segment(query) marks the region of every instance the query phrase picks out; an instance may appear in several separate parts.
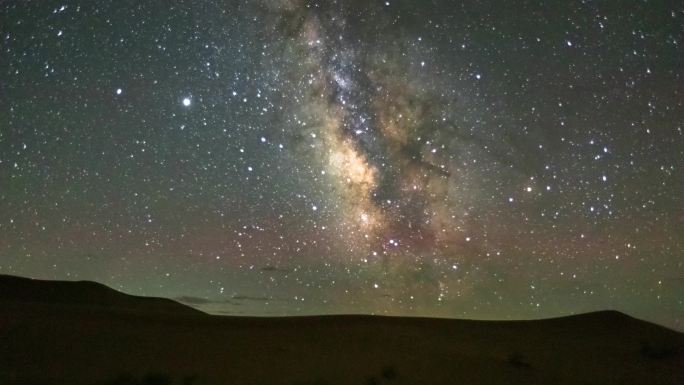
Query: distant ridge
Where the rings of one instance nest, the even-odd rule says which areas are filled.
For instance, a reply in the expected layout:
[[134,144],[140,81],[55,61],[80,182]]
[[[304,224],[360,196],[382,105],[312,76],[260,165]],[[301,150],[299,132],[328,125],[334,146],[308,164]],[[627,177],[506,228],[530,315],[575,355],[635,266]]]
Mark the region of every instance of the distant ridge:
[[97,307],[103,308],[151,313],[165,313],[177,315],[205,315],[205,313],[166,298],[142,297],[125,294],[110,288],[102,284],[90,281],[59,281],[34,279],[0,274],[0,302],[16,302],[58,305]]
[[[161,311],[179,314],[210,315],[171,299],[156,297],[135,296],[123,293],[97,282],[84,280],[76,281],[47,280],[0,274],[0,302],[12,302],[37,303],[55,305],[84,306],[93,306],[154,312]],[[462,319],[453,321],[467,322],[497,323],[501,322],[510,323],[569,321],[599,319],[628,320],[650,324],[615,310],[598,311],[567,316],[532,320],[504,321],[491,320],[489,321]],[[382,319],[390,318],[403,319],[429,320],[433,318],[416,317],[377,316],[358,314],[332,315],[279,317],[291,319],[333,319],[337,318]],[[434,321],[452,321],[452,319],[438,318]],[[270,319],[265,317],[238,317],[245,318]]]

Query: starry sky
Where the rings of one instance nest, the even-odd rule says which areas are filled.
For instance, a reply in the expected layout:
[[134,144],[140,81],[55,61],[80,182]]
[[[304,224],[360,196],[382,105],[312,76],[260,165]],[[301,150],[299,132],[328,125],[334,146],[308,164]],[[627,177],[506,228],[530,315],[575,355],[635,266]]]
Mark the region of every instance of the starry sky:
[[214,314],[270,316],[349,313],[489,319],[528,319],[611,308],[684,331],[684,5],[676,1],[343,1],[267,0],[245,1],[9,1],[0,4],[0,273],[52,279],[93,279],[130,294],[171,297]]

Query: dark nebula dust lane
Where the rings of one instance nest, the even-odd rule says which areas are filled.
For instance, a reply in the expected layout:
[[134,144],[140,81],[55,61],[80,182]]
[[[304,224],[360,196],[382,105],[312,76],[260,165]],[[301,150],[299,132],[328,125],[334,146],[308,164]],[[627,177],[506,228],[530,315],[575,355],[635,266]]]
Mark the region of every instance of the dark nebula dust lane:
[[350,313],[503,319],[548,317],[610,308],[679,329],[684,328],[684,56],[684,7],[676,2],[614,4],[580,3],[405,1],[312,1],[288,0],[179,2],[73,1],[38,2],[5,1],[0,8],[0,273],[46,278],[96,280],[129,293],[177,298],[218,314],[271,315]]

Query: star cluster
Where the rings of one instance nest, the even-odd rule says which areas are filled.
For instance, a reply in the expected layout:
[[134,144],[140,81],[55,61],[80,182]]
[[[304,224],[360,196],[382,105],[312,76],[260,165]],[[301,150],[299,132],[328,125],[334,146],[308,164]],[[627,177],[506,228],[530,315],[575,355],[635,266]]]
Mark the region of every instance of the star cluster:
[[684,328],[684,60],[684,7],[675,4],[640,2],[624,6],[587,2],[509,2],[264,0],[239,2],[147,2],[119,1],[3,2],[0,20],[0,273],[48,278],[97,280],[129,293],[170,297],[219,314],[279,315],[350,313],[503,319],[546,317],[612,308],[680,329]]

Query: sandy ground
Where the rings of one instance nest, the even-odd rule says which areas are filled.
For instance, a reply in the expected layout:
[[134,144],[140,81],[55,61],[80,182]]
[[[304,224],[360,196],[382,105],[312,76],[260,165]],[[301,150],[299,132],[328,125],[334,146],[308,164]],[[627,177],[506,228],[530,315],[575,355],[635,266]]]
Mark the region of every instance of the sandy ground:
[[[301,385],[348,384],[488,384],[684,384],[684,335],[616,312],[602,312],[549,320],[503,322],[360,316],[339,316],[275,318],[224,317],[206,315],[167,300],[143,299],[114,292],[115,297],[100,301],[104,291],[111,290],[100,285],[77,283],[55,288],[45,281],[21,281],[22,288],[0,276],[0,384],[128,385],[273,384]],[[45,286],[31,290],[33,283]],[[67,295],[79,297],[70,302]]]

